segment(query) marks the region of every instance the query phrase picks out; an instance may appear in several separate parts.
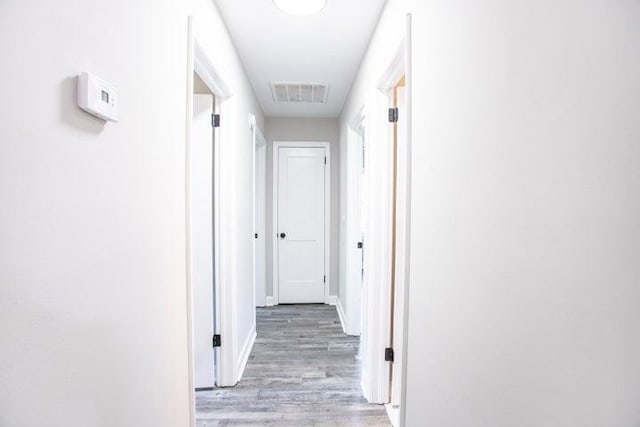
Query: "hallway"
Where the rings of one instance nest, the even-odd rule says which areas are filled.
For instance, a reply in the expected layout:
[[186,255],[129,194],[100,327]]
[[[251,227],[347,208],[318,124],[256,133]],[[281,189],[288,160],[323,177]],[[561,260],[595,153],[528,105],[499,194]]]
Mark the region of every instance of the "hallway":
[[197,427],[243,426],[390,426],[384,406],[367,404],[360,389],[360,371],[357,356],[359,338],[346,336],[342,331],[335,307],[326,305],[282,305],[273,307],[257,309],[257,339],[241,382],[236,387],[197,392]]

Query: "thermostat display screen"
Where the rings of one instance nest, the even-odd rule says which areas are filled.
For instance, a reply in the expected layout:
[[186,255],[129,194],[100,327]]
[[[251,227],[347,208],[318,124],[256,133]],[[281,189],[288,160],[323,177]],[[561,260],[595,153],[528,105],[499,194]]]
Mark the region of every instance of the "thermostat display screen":
[[103,90],[101,92],[101,98],[103,102],[108,103],[109,103],[109,93]]

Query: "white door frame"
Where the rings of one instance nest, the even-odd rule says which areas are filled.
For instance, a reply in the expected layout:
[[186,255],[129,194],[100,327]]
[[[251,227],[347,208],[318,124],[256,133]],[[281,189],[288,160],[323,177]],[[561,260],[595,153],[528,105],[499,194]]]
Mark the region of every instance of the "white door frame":
[[413,83],[412,60],[412,15],[408,13],[406,17],[405,54],[404,68],[405,76],[405,109],[406,113],[405,126],[405,149],[406,181],[405,190],[406,197],[404,201],[405,216],[399,219],[404,227],[405,239],[405,245],[404,279],[402,320],[403,326],[402,336],[400,338],[402,350],[401,373],[399,427],[404,427],[406,423],[407,368],[408,338],[409,310],[410,277],[411,255],[410,251],[411,245],[411,205],[412,183],[412,99]]
[[325,240],[324,268],[326,279],[324,286],[324,304],[330,304],[330,289],[331,281],[330,258],[331,192],[331,167],[330,142],[295,142],[273,141],[273,170],[272,174],[273,214],[272,218],[273,242],[272,248],[273,268],[273,296],[275,305],[279,304],[279,274],[278,241],[277,235],[278,225],[278,168],[279,148],[324,148],[327,161],[325,172]]
[[[370,402],[382,404],[390,402],[390,363],[384,361],[384,349],[390,346],[391,306],[391,293],[392,183],[391,177],[392,145],[390,141],[391,134],[387,114],[390,103],[390,93],[404,74],[406,83],[406,152],[407,175],[406,179],[407,199],[404,201],[406,216],[396,218],[397,227],[403,227],[409,239],[410,233],[409,214],[410,210],[411,142],[411,15],[407,14],[405,32],[397,49],[392,55],[381,72],[377,87],[369,92],[369,101],[372,108],[367,107],[367,111],[372,111],[368,137],[367,164],[370,171],[368,195],[371,206],[371,214],[367,225],[368,249],[366,256],[365,284],[363,292],[364,303],[362,340],[363,368],[362,386],[366,397]],[[405,327],[397,345],[402,347],[402,377],[399,425],[404,425],[406,388],[407,328]],[[404,307],[402,315],[407,326],[409,290],[409,243],[407,239],[405,251],[406,256],[403,274],[405,278]]]
[[231,174],[229,142],[235,140],[237,100],[227,82],[218,71],[221,68],[216,66],[196,35],[196,27],[194,18],[190,16],[188,22],[187,65],[186,129],[185,152],[185,177],[186,273],[186,302],[188,345],[188,373],[190,416],[190,425],[195,427],[195,407],[193,333],[193,295],[191,271],[192,260],[190,234],[191,228],[190,219],[190,168],[189,163],[192,136],[194,72],[198,74],[215,96],[215,112],[224,116],[224,125],[214,130],[214,162],[213,166],[214,180],[213,192],[214,206],[213,210],[214,248],[214,288],[216,309],[215,332],[225,337],[224,345],[215,349],[216,361],[216,386],[234,385],[239,374],[233,356],[237,345],[232,338],[236,336],[237,320],[232,311],[237,297],[232,283],[233,247],[232,237],[226,231],[232,218],[233,194],[228,189]]
[[[266,227],[262,230],[258,230],[257,217],[257,211],[258,207],[255,202],[257,195],[256,181],[258,166],[258,161],[256,153],[260,150],[265,150],[262,160],[263,164],[261,169],[265,174],[262,178],[266,181],[266,149],[267,142],[263,133],[257,125],[255,115],[251,114],[249,118],[249,125],[253,135],[254,148],[253,157],[253,216],[254,232],[260,238],[254,239],[254,264],[253,268],[254,274],[253,281],[254,285],[254,301],[256,306],[266,306],[266,268],[261,279],[255,274],[258,263],[258,255],[256,246],[260,239],[265,243],[265,251],[266,249]],[[263,217],[266,220],[266,192],[262,195],[265,196],[265,203]],[[262,261],[262,266],[266,265],[266,255]]]

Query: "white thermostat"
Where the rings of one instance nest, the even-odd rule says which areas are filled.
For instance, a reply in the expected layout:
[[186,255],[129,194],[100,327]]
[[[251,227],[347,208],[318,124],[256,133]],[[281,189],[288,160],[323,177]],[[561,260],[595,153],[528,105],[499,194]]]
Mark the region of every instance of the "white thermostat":
[[105,120],[118,122],[118,110],[117,97],[114,87],[109,84],[100,78],[87,72],[83,72],[78,76],[77,100],[79,107],[91,114]]

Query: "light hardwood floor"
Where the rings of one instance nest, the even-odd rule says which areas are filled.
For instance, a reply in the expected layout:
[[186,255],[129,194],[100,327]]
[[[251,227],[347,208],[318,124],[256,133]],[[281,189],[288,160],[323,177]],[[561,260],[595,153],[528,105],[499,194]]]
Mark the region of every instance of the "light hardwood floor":
[[360,389],[360,370],[357,357],[359,338],[346,336],[342,331],[335,307],[324,305],[283,305],[257,310],[257,339],[242,379],[236,387],[196,392],[197,427],[247,426],[390,426],[384,406],[367,404]]

